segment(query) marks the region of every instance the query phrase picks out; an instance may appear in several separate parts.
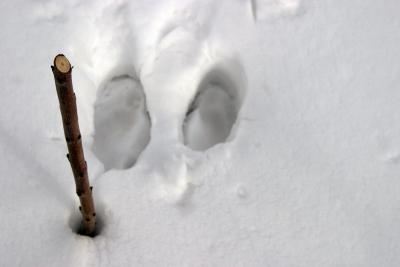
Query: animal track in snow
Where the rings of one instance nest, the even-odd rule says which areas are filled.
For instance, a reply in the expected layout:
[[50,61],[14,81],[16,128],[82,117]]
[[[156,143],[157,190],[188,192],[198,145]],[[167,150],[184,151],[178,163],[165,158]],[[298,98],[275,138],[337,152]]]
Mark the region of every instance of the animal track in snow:
[[243,70],[238,62],[234,60],[227,60],[216,65],[208,71],[200,83],[193,101],[190,105],[183,124],[183,135],[185,145],[195,150],[205,150],[219,143],[226,141],[230,134],[235,123],[244,97],[245,81],[246,81]]
[[144,149],[150,140],[150,118],[147,109],[145,97],[141,83],[135,78],[129,75],[123,75],[112,78],[99,91],[95,105],[94,124],[95,129],[93,145],[94,154],[102,161],[106,170],[111,169],[125,169],[133,166],[140,154]]

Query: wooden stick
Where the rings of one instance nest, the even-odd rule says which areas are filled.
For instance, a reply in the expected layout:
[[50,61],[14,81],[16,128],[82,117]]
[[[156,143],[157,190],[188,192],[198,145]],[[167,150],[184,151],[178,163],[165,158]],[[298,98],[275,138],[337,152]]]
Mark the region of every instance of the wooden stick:
[[94,235],[96,220],[96,216],[92,194],[92,188],[89,183],[87,168],[87,164],[84,157],[81,134],[80,134],[75,94],[73,90],[72,79],[72,68],[70,63],[64,55],[60,54],[54,58],[54,66],[51,66],[54,75],[56,88],[59,101],[63,124],[64,131],[69,153],[67,157],[70,163],[74,177],[76,186],[76,192],[80,200],[81,205],[80,210],[83,218],[82,223],[82,234],[90,236]]

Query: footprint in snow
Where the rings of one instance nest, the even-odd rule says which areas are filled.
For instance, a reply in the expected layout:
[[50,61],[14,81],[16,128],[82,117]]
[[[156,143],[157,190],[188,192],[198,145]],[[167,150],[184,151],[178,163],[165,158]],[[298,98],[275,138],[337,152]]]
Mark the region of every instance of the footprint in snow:
[[99,91],[95,105],[94,124],[95,129],[93,145],[94,154],[102,161],[106,170],[113,169],[125,169],[133,166],[141,153],[150,141],[150,118],[147,110],[145,97],[141,83],[136,79],[129,75],[121,75],[113,78],[104,85]]
[[240,109],[243,96],[244,84],[245,81],[244,74],[240,66],[234,61],[228,61],[223,64],[218,65],[211,69],[205,76],[198,87],[197,92],[186,114],[183,126],[184,143],[193,150],[205,150],[219,143],[225,142],[228,138],[237,119],[238,113]]

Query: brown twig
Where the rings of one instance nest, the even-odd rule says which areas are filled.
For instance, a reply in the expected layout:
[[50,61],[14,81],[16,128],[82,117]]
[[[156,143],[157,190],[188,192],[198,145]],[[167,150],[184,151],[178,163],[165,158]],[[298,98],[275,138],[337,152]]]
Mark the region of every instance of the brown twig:
[[64,131],[69,153],[67,157],[70,163],[74,176],[76,187],[76,192],[80,200],[81,205],[80,210],[83,217],[82,224],[82,233],[89,236],[94,235],[96,221],[96,217],[93,199],[92,196],[92,188],[89,183],[87,168],[87,164],[84,157],[81,134],[80,134],[77,111],[75,94],[73,90],[72,79],[72,68],[70,63],[64,55],[60,54],[54,58],[54,66],[51,66],[54,75],[56,88],[58,96],[62,118]]

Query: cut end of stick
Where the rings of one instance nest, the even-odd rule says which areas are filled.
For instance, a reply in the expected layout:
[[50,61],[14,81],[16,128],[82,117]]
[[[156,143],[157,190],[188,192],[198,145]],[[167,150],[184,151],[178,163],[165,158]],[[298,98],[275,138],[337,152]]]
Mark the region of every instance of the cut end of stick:
[[60,72],[65,74],[66,73],[70,72],[71,68],[71,65],[69,61],[63,54],[60,54],[56,56],[54,60],[54,65],[56,69]]

